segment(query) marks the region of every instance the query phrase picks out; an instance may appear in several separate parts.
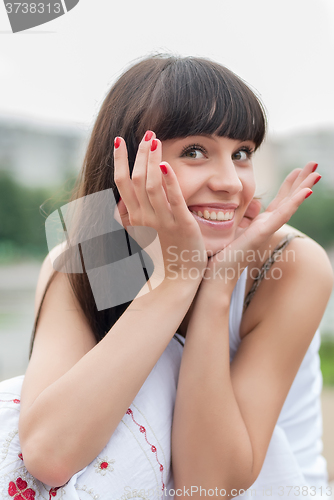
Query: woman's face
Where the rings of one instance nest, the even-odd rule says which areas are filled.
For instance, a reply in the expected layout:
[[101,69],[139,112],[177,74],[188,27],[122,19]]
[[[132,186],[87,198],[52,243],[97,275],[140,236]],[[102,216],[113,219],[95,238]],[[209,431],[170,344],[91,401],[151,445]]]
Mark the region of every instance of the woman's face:
[[[255,181],[252,162],[252,153],[256,145],[251,141],[240,141],[214,135],[199,135],[185,138],[162,141],[162,159],[170,164],[177,177],[186,203],[189,209],[198,215],[193,214],[200,227],[208,255],[213,255],[230,243],[235,237],[235,231],[255,193]],[[224,217],[232,220],[218,221]]]

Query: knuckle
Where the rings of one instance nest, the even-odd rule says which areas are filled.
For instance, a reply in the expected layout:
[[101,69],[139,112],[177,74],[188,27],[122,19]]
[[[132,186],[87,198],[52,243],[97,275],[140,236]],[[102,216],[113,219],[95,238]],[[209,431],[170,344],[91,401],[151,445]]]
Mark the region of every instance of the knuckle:
[[139,218],[134,215],[129,213],[128,215],[130,223],[131,226],[135,226],[140,225],[140,221],[137,219]]
[[169,194],[169,201],[170,205],[175,206],[179,205],[180,201],[179,197],[177,195],[173,195],[175,196]]
[[142,175],[138,173],[134,173],[132,177],[132,179],[133,183],[137,186],[141,184],[142,182]]
[[142,221],[143,225],[146,226],[151,226],[152,222],[151,218],[147,216],[143,216]]
[[149,194],[153,194],[156,193],[157,189],[157,185],[153,184],[147,184],[146,187],[146,189]]
[[261,224],[259,224],[258,229],[258,234],[260,238],[265,237],[267,233],[267,229],[265,224],[263,223]]
[[125,182],[126,178],[126,175],[122,174],[115,174],[114,177],[114,181],[116,184],[117,185],[121,185]]
[[154,228],[155,229],[157,228],[159,224],[155,217],[153,216],[147,215],[142,217],[142,225],[148,227]]

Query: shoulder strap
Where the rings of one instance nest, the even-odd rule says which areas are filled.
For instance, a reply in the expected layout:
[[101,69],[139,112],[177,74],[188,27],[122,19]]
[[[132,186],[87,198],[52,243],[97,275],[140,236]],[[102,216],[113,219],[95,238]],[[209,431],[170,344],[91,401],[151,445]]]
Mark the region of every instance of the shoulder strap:
[[173,338],[177,340],[181,345],[183,348],[184,346],[184,341],[183,343],[175,333],[173,337]]
[[245,299],[243,307],[243,313],[244,313],[249,304],[253,297],[262,280],[266,275],[266,274],[274,263],[282,253],[285,248],[290,242],[290,241],[296,237],[304,238],[305,236],[300,235],[293,233],[288,233],[284,238],[275,248],[270,257],[264,263],[255,279],[253,284]]

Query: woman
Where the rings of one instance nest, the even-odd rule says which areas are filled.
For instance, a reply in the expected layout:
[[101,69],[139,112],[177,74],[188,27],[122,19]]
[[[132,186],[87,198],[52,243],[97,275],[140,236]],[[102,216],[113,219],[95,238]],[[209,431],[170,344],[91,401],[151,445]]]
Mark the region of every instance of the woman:
[[[259,205],[252,201],[256,190],[251,157],[265,136],[265,119],[259,100],[239,78],[224,67],[204,59],[155,56],[134,65],[116,82],[104,101],[94,127],[84,163],[72,200],[84,200],[77,219],[63,212],[71,245],[56,248],[50,256],[54,269],[63,258],[66,272],[53,273],[50,259],[44,259],[37,287],[35,333],[31,358],[22,388],[18,439],[13,422],[23,377],[2,384],[6,416],[8,452],[4,454],[3,491],[11,497],[88,498],[179,497],[207,495],[231,498],[256,485],[255,495],[289,496],[288,487],[301,489],[303,496],[318,494],[328,481],[314,422],[319,422],[319,392],[313,393],[311,417],[305,416],[303,403],[320,379],[316,345],[312,342],[332,290],[333,274],[325,251],[314,241],[285,224],[311,191],[311,187],[320,179],[313,162],[291,172],[267,210],[259,215]],[[106,253],[122,247],[121,236],[112,243],[102,233],[117,233],[110,211],[103,210],[111,189],[118,204],[113,217],[127,230],[126,243],[131,257],[140,258],[131,251],[135,242],[147,250],[145,282],[137,282],[126,296],[128,283],[133,284],[132,274],[117,282],[111,278],[102,294],[98,292],[110,264],[123,271],[123,260]],[[307,356],[313,364],[306,385],[300,384],[285,413],[281,410],[299,373]],[[267,273],[255,294],[256,273],[269,256],[279,274]],[[138,232],[138,226],[155,229],[157,236],[153,244],[147,232]],[[301,440],[288,432],[301,427],[303,418],[306,423]],[[295,258],[284,258],[287,243]],[[103,220],[103,230],[95,230],[97,220]],[[98,201],[93,210],[86,210],[91,200]],[[241,318],[244,297],[248,297]]]

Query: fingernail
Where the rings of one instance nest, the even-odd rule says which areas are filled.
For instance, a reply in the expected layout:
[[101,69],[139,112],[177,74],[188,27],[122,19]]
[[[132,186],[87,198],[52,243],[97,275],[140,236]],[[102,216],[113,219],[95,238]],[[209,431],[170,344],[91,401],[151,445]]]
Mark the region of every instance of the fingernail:
[[122,197],[121,199],[121,195],[119,198],[119,201],[121,201]]
[[318,165],[319,164],[315,164],[312,171],[313,172],[317,169]]
[[114,146],[116,150],[120,145],[121,143],[121,139],[120,137],[116,137],[114,141]]
[[151,131],[147,131],[144,138],[145,141],[150,141],[153,135],[153,132]]
[[309,197],[313,192],[314,191],[310,191],[310,192],[306,194],[305,199]]
[[167,168],[168,167],[164,164],[161,164],[159,165],[161,170],[164,175],[166,175],[168,171]]
[[313,185],[314,185],[320,180],[322,176],[320,174],[316,179]]
[[158,143],[156,139],[153,139],[151,145],[151,150],[152,152],[156,150],[157,148]]

